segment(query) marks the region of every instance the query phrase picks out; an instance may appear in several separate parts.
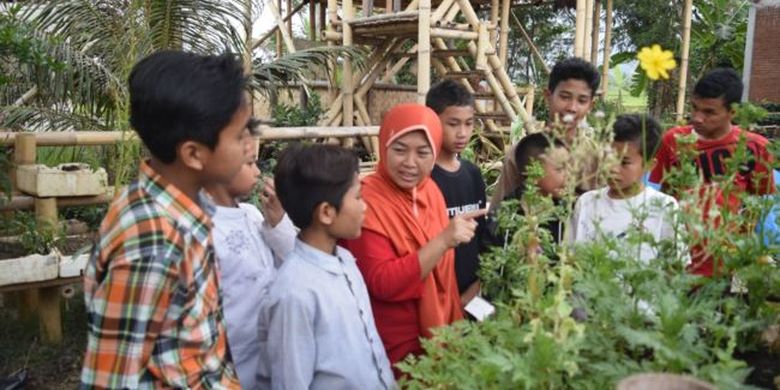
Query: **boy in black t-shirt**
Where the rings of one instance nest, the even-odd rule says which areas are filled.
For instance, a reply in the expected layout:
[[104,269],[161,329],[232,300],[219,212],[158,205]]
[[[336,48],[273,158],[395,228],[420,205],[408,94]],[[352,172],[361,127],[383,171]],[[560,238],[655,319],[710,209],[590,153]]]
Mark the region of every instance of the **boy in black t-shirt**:
[[[444,196],[450,217],[486,207],[485,184],[478,167],[466,160],[460,159],[459,155],[469,143],[474,127],[474,97],[464,86],[452,80],[445,80],[432,87],[426,95],[426,105],[437,113],[442,123],[443,135],[442,149],[437,158],[431,177],[436,182]],[[479,253],[485,249],[485,239],[487,232],[485,217],[481,217],[476,220],[478,225],[475,237],[471,242],[458,246],[455,250],[455,269],[462,305],[466,304],[479,293],[479,282],[477,278],[477,272],[479,268]]]

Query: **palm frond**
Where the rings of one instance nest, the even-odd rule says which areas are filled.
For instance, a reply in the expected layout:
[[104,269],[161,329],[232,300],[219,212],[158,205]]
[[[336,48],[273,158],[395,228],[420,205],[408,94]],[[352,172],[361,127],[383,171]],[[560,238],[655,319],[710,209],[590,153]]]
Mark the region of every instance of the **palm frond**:
[[10,128],[19,131],[52,131],[85,130],[99,131],[114,130],[111,127],[91,116],[76,113],[66,108],[60,109],[41,106],[2,106],[0,109],[0,127]]
[[261,93],[272,93],[276,87],[305,82],[308,77],[316,74],[318,70],[328,73],[328,64],[337,62],[340,57],[349,57],[357,70],[362,69],[365,65],[365,60],[369,51],[358,47],[317,47],[298,51],[294,53],[290,53],[271,61],[265,61],[256,58],[253,62],[252,77],[252,87]]
[[223,52],[231,52],[242,53],[244,44],[240,30],[245,17],[243,2],[238,0],[146,0],[146,15],[153,44],[155,49],[181,49],[206,54],[211,54]]

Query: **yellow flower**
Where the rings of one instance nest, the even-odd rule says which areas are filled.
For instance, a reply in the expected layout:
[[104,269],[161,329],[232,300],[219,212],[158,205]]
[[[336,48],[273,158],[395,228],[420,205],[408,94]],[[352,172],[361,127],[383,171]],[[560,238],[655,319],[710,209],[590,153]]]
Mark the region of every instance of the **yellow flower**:
[[655,44],[650,47],[645,47],[641,49],[637,56],[638,60],[640,61],[640,65],[650,79],[654,80],[658,80],[659,78],[668,79],[669,77],[668,71],[676,67],[676,62],[671,51],[662,49],[659,44]]

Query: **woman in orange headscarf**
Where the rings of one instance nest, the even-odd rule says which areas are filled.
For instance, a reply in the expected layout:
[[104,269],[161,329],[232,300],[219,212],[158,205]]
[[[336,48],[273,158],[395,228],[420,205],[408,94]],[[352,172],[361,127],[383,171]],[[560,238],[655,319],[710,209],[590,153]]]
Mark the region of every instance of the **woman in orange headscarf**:
[[422,353],[419,337],[430,337],[432,328],[449,324],[463,317],[454,270],[454,247],[472,239],[476,225],[475,215],[463,215],[449,220],[443,195],[430,177],[442,140],[442,128],[437,115],[427,107],[417,104],[403,104],[393,107],[385,116],[379,132],[380,157],[376,172],[365,178],[362,184],[362,195],[368,207],[366,214],[361,237],[343,244],[355,255],[369,291],[376,324],[389,358],[394,365],[407,355]]

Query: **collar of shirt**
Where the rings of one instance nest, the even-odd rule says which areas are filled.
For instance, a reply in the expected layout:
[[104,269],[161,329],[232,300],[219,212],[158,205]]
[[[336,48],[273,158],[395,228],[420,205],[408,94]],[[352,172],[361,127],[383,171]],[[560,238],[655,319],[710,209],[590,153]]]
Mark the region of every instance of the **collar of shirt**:
[[173,218],[185,229],[190,231],[199,241],[207,242],[212,225],[211,217],[215,211],[215,206],[203,189],[198,193],[198,202],[194,201],[152,168],[145,160],[140,163],[140,170],[138,182],[139,187],[143,188],[155,201],[171,213]]
[[336,245],[336,255],[332,255],[324,252],[296,238],[295,249],[303,260],[310,263],[315,266],[333,274],[343,274],[344,272],[341,263],[344,262],[355,262],[355,261],[348,251]]

